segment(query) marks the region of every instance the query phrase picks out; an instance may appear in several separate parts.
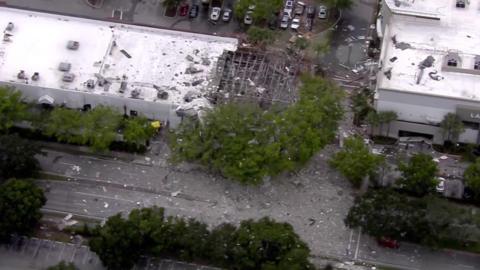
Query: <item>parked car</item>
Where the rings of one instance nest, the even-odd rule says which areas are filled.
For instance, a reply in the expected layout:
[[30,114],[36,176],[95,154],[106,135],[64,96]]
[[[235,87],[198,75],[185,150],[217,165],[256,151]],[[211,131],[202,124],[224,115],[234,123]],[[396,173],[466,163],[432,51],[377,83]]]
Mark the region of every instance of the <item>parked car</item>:
[[251,25],[253,23],[253,19],[252,17],[253,11],[250,10],[246,12],[244,19],[244,24],[247,25]]
[[326,19],[327,17],[327,7],[325,6],[319,6],[318,17],[318,18],[322,19]]
[[222,20],[225,22],[229,22],[231,20],[232,14],[232,10],[230,9],[225,9],[223,13]]
[[218,21],[219,17],[220,17],[221,9],[222,8],[217,7],[213,7],[210,15],[210,20],[214,21]]
[[187,3],[183,3],[183,5],[182,3],[179,9],[179,15],[182,16],[186,16],[188,13],[189,9],[189,5]]
[[189,14],[189,17],[192,18],[194,18],[198,16],[199,10],[199,6],[195,4],[191,7]]
[[289,22],[289,18],[288,14],[284,13],[284,15],[282,17],[280,24],[280,28],[285,29],[289,28],[288,27]]
[[307,18],[312,18],[312,20],[315,16],[315,6],[308,6],[306,9]]
[[436,190],[437,192],[442,193],[445,191],[445,179],[442,177],[437,177],[438,185],[437,183]]
[[290,27],[291,29],[296,30],[300,27],[300,19],[299,17],[295,17],[292,21]]
[[284,9],[283,12],[284,16],[285,14],[290,18],[288,19],[292,18],[292,10],[290,9]]
[[378,246],[379,245],[384,247],[396,249],[399,248],[399,244],[397,240],[392,239],[388,237],[381,237],[377,239]]
[[305,8],[305,4],[302,2],[298,2],[295,9],[294,13],[295,15],[299,15],[299,16],[303,15]]

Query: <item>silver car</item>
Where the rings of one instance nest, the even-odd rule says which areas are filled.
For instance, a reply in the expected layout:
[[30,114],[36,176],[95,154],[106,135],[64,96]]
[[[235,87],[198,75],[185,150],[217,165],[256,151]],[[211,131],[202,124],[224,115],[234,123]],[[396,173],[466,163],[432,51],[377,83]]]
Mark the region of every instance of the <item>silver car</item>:
[[320,19],[326,19],[327,17],[327,7],[325,6],[319,6],[318,17]]
[[252,17],[253,11],[250,10],[246,12],[244,19],[244,24],[247,25],[251,25],[253,23],[253,19]]
[[288,27],[289,22],[289,18],[288,14],[284,14],[281,20],[280,27],[280,28],[285,29],[289,28]]
[[218,21],[218,20],[220,16],[221,10],[222,9],[218,7],[214,7],[211,12],[210,19],[213,21]]

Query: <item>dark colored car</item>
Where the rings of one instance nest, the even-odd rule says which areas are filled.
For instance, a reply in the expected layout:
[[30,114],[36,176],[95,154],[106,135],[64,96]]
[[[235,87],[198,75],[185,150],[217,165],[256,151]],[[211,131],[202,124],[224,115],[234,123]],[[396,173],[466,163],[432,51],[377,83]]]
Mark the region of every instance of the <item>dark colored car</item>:
[[179,15],[182,16],[186,16],[188,13],[189,9],[189,5],[186,3],[184,3],[180,6],[179,11]]
[[189,14],[189,17],[192,18],[194,18],[198,16],[199,10],[199,6],[195,4],[191,7]]
[[307,18],[312,18],[312,20],[315,16],[315,6],[308,6],[306,9]]
[[390,248],[395,249],[399,248],[399,244],[397,240],[392,239],[388,237],[381,237],[377,239],[377,242],[380,246]]

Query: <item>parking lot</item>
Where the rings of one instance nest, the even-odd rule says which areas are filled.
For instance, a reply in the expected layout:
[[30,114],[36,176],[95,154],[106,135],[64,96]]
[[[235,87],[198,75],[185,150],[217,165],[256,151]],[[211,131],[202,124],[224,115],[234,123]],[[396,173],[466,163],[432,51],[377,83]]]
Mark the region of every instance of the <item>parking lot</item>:
[[[18,237],[13,239],[11,244],[0,246],[0,269],[5,270],[24,270],[43,269],[56,264],[62,261],[74,263],[80,270],[96,270],[105,269],[98,258],[95,253],[91,252],[87,246],[35,238]],[[152,259],[145,256],[134,269],[161,270],[218,270],[219,268],[210,267],[163,259]]]

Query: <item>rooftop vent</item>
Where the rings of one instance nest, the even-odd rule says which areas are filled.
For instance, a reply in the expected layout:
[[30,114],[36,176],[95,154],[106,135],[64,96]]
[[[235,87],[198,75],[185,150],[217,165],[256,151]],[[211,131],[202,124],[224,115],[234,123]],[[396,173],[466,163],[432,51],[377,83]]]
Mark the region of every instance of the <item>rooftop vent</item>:
[[141,91],[140,89],[134,89],[133,91],[132,89],[131,96],[133,98],[139,98]]
[[458,53],[450,52],[446,55],[445,60],[445,65],[449,67],[457,67],[461,66],[461,59]]
[[64,74],[62,78],[62,81],[67,82],[73,82],[75,78],[75,75],[71,73],[67,73],[69,72],[65,73]]
[[39,72],[34,72],[34,73],[31,78],[32,81],[38,81],[40,77]]
[[92,79],[88,79],[90,80],[87,80],[86,84],[87,88],[92,89],[95,87],[95,81]]
[[70,71],[71,67],[71,64],[67,62],[61,62],[59,65],[58,69],[61,71],[66,72]]
[[17,78],[20,79],[25,79],[26,77],[25,71],[23,70],[19,70],[21,71],[17,74]]
[[456,0],[456,7],[459,8],[465,8],[466,6],[465,0]]
[[7,25],[7,28],[6,26],[5,31],[12,31],[14,28],[14,24],[11,22],[10,21]]
[[119,91],[120,93],[124,93],[124,91],[125,91],[127,87],[127,83],[126,81],[122,81],[120,85]]
[[74,41],[70,40],[71,41],[68,41],[67,45],[67,49],[72,50],[78,50],[80,43],[78,41]]

